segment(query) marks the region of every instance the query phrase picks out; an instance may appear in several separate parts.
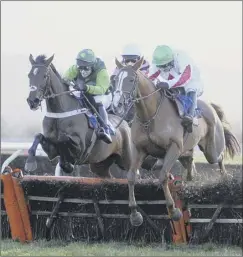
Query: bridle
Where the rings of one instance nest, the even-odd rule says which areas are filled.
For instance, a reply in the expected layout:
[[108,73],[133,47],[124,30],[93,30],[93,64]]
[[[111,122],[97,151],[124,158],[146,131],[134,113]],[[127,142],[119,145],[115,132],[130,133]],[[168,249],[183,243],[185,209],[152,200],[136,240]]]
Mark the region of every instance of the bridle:
[[[143,128],[148,137],[150,141],[154,144],[160,149],[160,147],[154,142],[153,141],[150,136],[150,126],[151,124],[158,114],[160,108],[164,99],[166,98],[174,100],[175,95],[179,93],[179,88],[178,90],[176,89],[173,93],[169,90],[164,90],[164,94],[160,94],[161,96],[155,112],[153,116],[148,120],[142,122],[141,120],[135,112],[137,120]],[[136,97],[137,92],[135,91],[137,90],[139,91],[138,93],[140,96],[140,92],[138,85],[139,79],[137,72],[132,69],[133,74],[135,79],[131,91],[122,91],[126,94],[128,94],[129,100],[133,103],[129,107],[127,111],[120,122],[116,127],[117,129],[121,123],[124,119],[128,113],[130,109],[135,103],[147,98],[160,91],[162,89],[160,88],[156,89],[156,90],[149,94],[145,96],[140,97]],[[187,131],[185,134],[184,132],[184,137],[183,144],[187,141],[189,134]],[[121,68],[117,76],[126,69],[128,68],[126,67],[122,67],[124,68]],[[144,78],[148,79],[147,77]]]
[[[49,98],[50,92],[52,92],[52,90],[50,86],[50,68],[46,66],[43,64],[34,64],[33,63],[32,68],[36,68],[43,67],[46,69],[45,79],[44,79],[43,83],[38,85],[38,91],[41,93],[39,98],[40,104],[38,105],[40,105],[42,100],[45,99]],[[30,88],[31,86],[35,86],[36,88],[36,85],[34,85],[30,84]]]
[[[47,66],[43,64],[33,64],[32,66],[33,68],[44,67],[46,70],[45,78],[44,82],[40,85],[38,85],[39,91],[40,92],[42,93],[39,99],[40,103],[38,104],[41,105],[42,100],[52,98],[54,98],[61,95],[68,94],[77,90],[71,90],[59,93],[54,93],[50,85],[51,76],[50,71],[51,73],[51,66]],[[34,85],[29,85],[32,86],[36,86]]]
[[[138,88],[139,78],[137,72],[132,69],[132,72],[134,76],[134,80],[133,85],[131,91],[123,91],[122,89],[124,102],[128,106],[126,112],[119,123],[116,127],[116,128],[119,127],[119,126],[126,117],[131,108],[135,105],[134,104],[139,102],[147,98],[148,98],[161,90],[160,88],[145,96],[137,97],[136,98],[137,92],[138,89],[140,95],[139,86]],[[135,114],[140,124],[146,129],[148,129],[148,128],[157,115],[161,105],[164,98],[160,96],[160,100],[158,105],[154,114],[149,120],[142,122],[141,123],[141,119]],[[117,75],[118,78],[118,75],[125,71],[125,69],[128,69],[128,67],[122,67]],[[126,97],[124,95],[129,95]]]

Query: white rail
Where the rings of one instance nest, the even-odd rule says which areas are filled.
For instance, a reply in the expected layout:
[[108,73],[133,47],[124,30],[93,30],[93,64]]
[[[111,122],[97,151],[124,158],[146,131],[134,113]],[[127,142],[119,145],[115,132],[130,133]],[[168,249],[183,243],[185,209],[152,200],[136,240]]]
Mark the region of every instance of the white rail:
[[[27,156],[28,154],[28,150],[30,147],[32,143],[33,142],[1,142],[1,155],[4,154],[10,154],[10,156],[6,159],[2,165],[1,170],[1,174],[2,174],[6,167],[14,160],[19,156]],[[36,156],[47,156],[45,152],[42,150],[41,146],[38,146],[36,153]]]
[[[28,149],[31,147],[32,143],[33,142],[1,142],[1,154],[12,154],[16,152],[18,150],[22,150],[22,153],[21,151],[20,155],[27,156],[28,154]],[[42,149],[40,145],[37,147],[36,156],[47,156],[45,152]]]

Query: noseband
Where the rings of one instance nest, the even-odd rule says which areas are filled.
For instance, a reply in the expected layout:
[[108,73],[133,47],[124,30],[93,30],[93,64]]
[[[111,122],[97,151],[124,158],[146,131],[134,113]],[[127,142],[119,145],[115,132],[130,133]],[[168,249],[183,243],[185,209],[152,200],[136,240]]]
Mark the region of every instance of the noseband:
[[[78,90],[71,90],[63,92],[56,94],[54,94],[52,89],[50,85],[51,76],[50,71],[51,71],[51,67],[47,67],[43,64],[35,64],[31,66],[34,67],[45,67],[46,69],[46,78],[43,84],[39,85],[39,87],[41,87],[40,91],[43,92],[42,97],[41,96],[40,102],[45,99],[54,98],[58,96],[68,94]],[[32,86],[36,86],[34,85],[29,85]]]
[[[145,96],[137,97],[136,96],[137,93],[136,90],[139,90],[138,85],[139,81],[139,77],[136,71],[132,70],[134,76],[134,80],[131,91],[123,91],[122,89],[123,94],[127,94],[128,95],[127,97],[123,97],[124,99],[124,103],[128,106],[127,110],[119,124],[117,126],[118,128],[121,123],[126,117],[129,111],[134,105],[134,104],[139,102],[147,98],[148,98],[161,90],[160,88]],[[161,95],[160,100],[159,105],[158,105],[154,115],[148,120],[144,122],[141,122],[139,117],[135,114],[139,122],[143,127],[148,128],[151,123],[155,118],[157,115],[162,102],[163,97]],[[123,68],[122,68],[119,73],[120,74],[125,71],[126,68],[127,70],[127,67]]]
[[[50,97],[53,93],[53,92],[50,86],[50,68],[45,66],[44,64],[36,64],[32,65],[33,68],[44,67],[46,68],[45,80],[44,81],[42,84],[38,85],[39,91],[42,92],[41,97],[39,100],[40,100],[40,102],[44,99],[50,98]],[[37,86],[32,84],[29,86]]]

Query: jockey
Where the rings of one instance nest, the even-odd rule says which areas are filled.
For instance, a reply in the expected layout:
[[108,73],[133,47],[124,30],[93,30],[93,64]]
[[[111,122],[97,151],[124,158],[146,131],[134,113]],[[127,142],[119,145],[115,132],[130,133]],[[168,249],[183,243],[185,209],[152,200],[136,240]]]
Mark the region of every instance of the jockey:
[[188,112],[184,117],[183,120],[188,123],[192,124],[197,104],[197,97],[201,96],[203,92],[203,85],[200,78],[200,74],[198,69],[195,65],[190,59],[184,52],[174,51],[168,46],[164,45],[160,45],[156,47],[153,53],[152,65],[149,78],[156,83],[155,83],[158,88],[166,89],[175,88],[184,88],[184,92],[191,98],[192,104]]
[[63,79],[70,85],[70,82],[73,82],[78,89],[79,90],[93,97],[96,103],[98,111],[102,119],[101,124],[101,128],[99,132],[99,136],[108,144],[112,143],[112,139],[110,135],[108,124],[108,115],[106,110],[109,106],[112,100],[112,96],[108,89],[109,89],[110,83],[109,76],[105,64],[101,59],[96,57],[94,53],[91,49],[84,49],[78,53],[76,60],[76,65],[72,65],[67,71]]
[[[139,48],[137,45],[133,44],[128,44],[123,48],[121,56],[122,56],[122,62],[120,62],[124,65],[132,65],[138,61],[141,57],[141,53]],[[144,61],[141,67],[140,66],[140,71],[141,71],[146,75],[148,75],[150,66],[149,62],[145,60]],[[114,79],[118,72],[118,68],[116,67],[110,79],[111,79],[111,83],[113,86],[114,88]]]

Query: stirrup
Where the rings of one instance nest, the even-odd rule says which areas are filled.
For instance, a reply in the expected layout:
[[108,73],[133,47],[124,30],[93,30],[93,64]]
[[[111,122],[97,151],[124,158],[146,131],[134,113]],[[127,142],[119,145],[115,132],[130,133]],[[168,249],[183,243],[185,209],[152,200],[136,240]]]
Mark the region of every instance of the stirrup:
[[102,127],[100,128],[99,128],[97,133],[99,138],[100,139],[102,140],[108,144],[112,143],[112,139],[109,133],[107,133],[105,129]]
[[188,133],[192,133],[193,119],[194,119],[193,117],[189,115],[185,115],[182,120],[181,124],[185,129]]
[[183,118],[183,122],[185,122],[192,123],[194,118],[193,116],[189,115],[185,115]]

